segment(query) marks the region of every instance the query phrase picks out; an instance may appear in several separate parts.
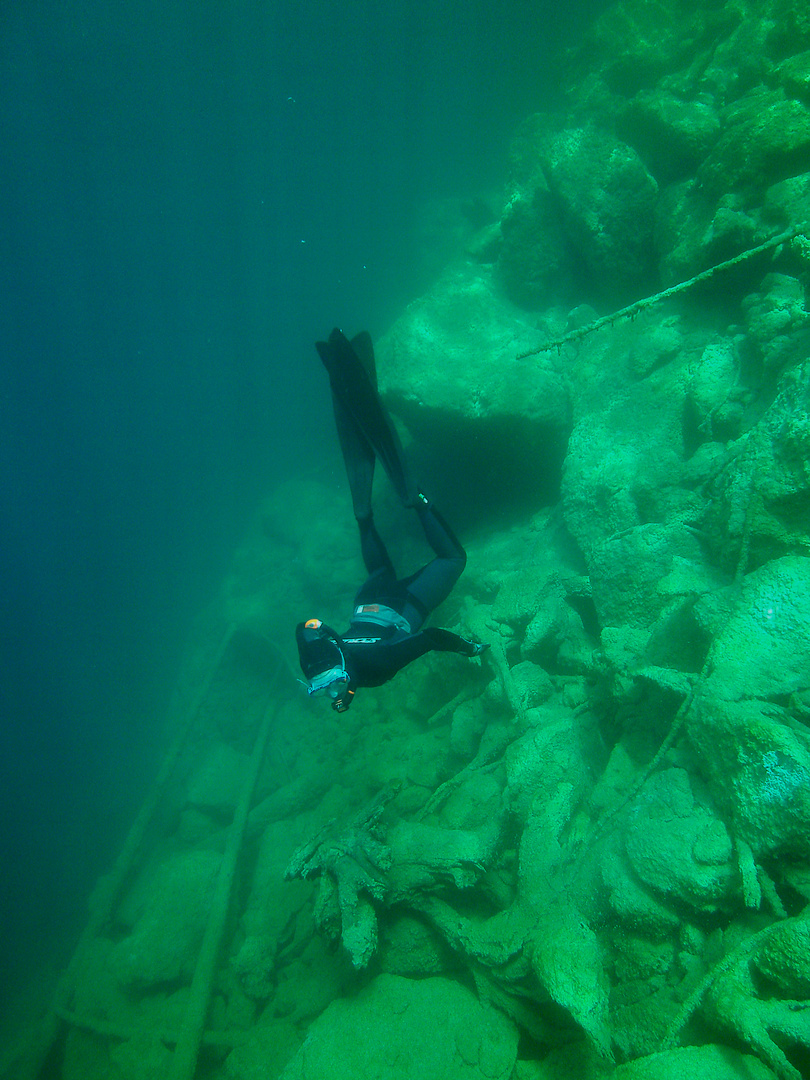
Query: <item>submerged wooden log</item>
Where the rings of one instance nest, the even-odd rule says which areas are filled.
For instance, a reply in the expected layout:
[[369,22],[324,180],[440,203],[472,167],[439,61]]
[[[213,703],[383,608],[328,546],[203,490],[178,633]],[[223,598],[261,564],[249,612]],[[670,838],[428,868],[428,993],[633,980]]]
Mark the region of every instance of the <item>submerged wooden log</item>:
[[810,227],[810,223],[791,227],[761,244],[747,250],[732,258],[717,264],[686,280],[648,297],[643,298],[623,308],[599,318],[564,335],[518,355],[517,359],[523,359],[555,349],[559,351],[563,346],[577,341],[604,327],[624,318],[633,318],[648,308],[710,279],[716,274],[740,264],[758,255],[790,241],[798,236],[806,234]]

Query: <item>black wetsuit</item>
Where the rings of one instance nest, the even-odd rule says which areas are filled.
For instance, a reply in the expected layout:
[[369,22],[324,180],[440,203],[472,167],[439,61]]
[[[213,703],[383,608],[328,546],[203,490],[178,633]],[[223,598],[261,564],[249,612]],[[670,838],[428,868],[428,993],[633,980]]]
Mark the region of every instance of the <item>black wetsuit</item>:
[[[349,482],[354,512],[359,525],[362,555],[369,576],[357,594],[349,630],[342,636],[316,619],[296,627],[301,665],[311,687],[321,672],[333,680],[318,689],[337,684],[344,689],[331,693],[333,708],[340,712],[349,707],[356,687],[382,685],[409,663],[430,651],[454,652],[476,657],[486,646],[471,642],[446,629],[422,626],[427,617],[449,594],[466,566],[466,553],[448,525],[414,483],[394,427],[378,396],[375,359],[370,337],[364,332],[350,341],[336,328],[326,342],[317,342],[318,352],[329,373],[336,426]],[[373,522],[371,506],[373,471],[379,459],[404,507],[414,509],[436,558],[411,576],[398,580],[389,556]],[[350,679],[338,677],[343,669]]]
[[[384,683],[405,666],[430,651],[454,652],[469,656],[475,654],[474,644],[448,630],[437,627],[421,628],[428,614],[448,596],[466,566],[466,553],[436,509],[428,504],[418,504],[416,509],[426,537],[436,557],[423,568],[405,579],[397,579],[392,563],[371,517],[359,521],[362,554],[369,576],[355,597],[354,614],[348,630],[341,638],[352,686],[377,686]],[[388,621],[388,612],[395,612],[408,627]],[[384,610],[373,612],[375,606]]]

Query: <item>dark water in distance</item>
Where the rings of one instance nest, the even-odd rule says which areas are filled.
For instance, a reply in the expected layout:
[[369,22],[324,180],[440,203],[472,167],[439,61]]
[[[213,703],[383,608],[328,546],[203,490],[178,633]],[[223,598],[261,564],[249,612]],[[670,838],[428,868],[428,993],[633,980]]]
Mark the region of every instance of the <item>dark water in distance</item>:
[[508,2],[413,0],[265,0],[9,1],[0,15],[0,214],[0,536],[3,576],[0,700],[1,964],[11,990],[42,963],[62,964],[82,923],[88,889],[113,857],[156,766],[168,694],[190,622],[214,591],[258,499],[279,477],[305,471],[335,450],[326,386],[311,343],[335,325],[379,333],[430,277],[430,253],[417,223],[425,202],[474,193],[503,182],[507,139],[523,116],[553,99],[555,62],[604,2]]

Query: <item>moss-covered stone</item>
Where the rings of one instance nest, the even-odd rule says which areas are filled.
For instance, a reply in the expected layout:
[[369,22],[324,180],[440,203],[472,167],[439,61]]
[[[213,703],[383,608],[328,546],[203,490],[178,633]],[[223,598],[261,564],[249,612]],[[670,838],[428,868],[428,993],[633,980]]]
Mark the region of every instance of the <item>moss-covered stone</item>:
[[221,860],[219,853],[212,851],[190,851],[169,858],[160,863],[142,886],[143,908],[130,933],[117,942],[110,956],[110,963],[120,984],[126,988],[140,992],[185,978],[190,979],[194,969],[210,911],[215,883]]
[[810,50],[788,57],[777,69],[776,74],[779,83],[785,90],[788,95],[806,103],[810,102]]
[[619,1066],[613,1074],[612,1080],[705,1080],[710,1077],[714,1080],[775,1080],[775,1073],[751,1055],[745,1055],[724,1045],[707,1044],[702,1046],[687,1046],[653,1054]]
[[565,231],[588,277],[588,287],[598,295],[614,297],[632,290],[644,279],[648,284],[653,262],[653,225],[658,186],[635,150],[605,132],[586,129],[569,129],[555,136],[541,152],[550,190],[561,206]]
[[756,87],[722,115],[723,133],[697,172],[698,183],[706,190],[720,195],[732,191],[743,191],[753,197],[761,194],[768,186],[797,173],[806,171],[810,165],[810,113],[803,103],[787,97],[783,91]]
[[756,859],[775,855],[805,860],[810,854],[810,747],[803,736],[783,726],[769,714],[769,707],[760,701],[721,702],[715,699],[708,699],[691,712],[687,724],[689,738],[711,780],[715,791],[730,815],[733,829],[751,848]]
[[355,998],[335,1000],[309,1029],[306,1045],[281,1074],[281,1080],[375,1080],[383,1075],[389,1080],[427,1080],[436,1076],[448,1080],[509,1080],[517,1055],[517,1029],[503,1014],[479,1002],[473,994],[456,982],[436,977],[415,981],[384,973],[363,988]]
[[703,3],[698,0],[626,0],[610,7],[595,23],[576,59],[575,68],[598,69],[609,86],[617,92],[629,97],[645,88],[652,88],[662,77],[687,65],[693,56],[723,30],[729,31],[740,20],[740,13],[719,0]]
[[547,189],[538,186],[531,198],[514,198],[509,204],[501,220],[502,241],[498,263],[498,273],[508,296],[517,304],[528,309],[550,306],[570,294],[573,280],[573,260],[562,226],[559,210]]
[[661,184],[677,181],[691,174],[707,154],[720,133],[720,123],[712,104],[702,100],[687,100],[661,89],[651,91],[642,91],[633,98],[618,120],[617,128],[622,138],[636,149],[651,172]]
[[631,824],[625,830],[625,850],[635,875],[656,895],[701,911],[733,910],[738,904],[738,878],[731,840],[723,822],[708,809],[695,803],[687,773],[681,769],[667,769],[651,777],[646,786]]

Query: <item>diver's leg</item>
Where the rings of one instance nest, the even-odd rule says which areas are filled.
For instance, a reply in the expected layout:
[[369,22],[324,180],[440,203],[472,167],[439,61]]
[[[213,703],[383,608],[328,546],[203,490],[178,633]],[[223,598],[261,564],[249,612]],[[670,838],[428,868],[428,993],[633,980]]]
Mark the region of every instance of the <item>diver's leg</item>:
[[466,554],[460,542],[448,524],[432,503],[421,492],[417,497],[415,508],[425,535],[426,540],[436,556],[444,559],[460,561],[461,565],[459,575],[463,569],[466,562]]
[[370,512],[367,517],[357,519],[360,533],[361,552],[366,569],[370,576],[384,572],[394,579],[396,575],[391,559],[377,530]]
[[436,554],[436,558],[401,583],[408,595],[408,609],[403,613],[413,630],[418,629],[429,613],[447,598],[464,570],[466,563],[466,554],[458,539],[440,514],[421,494],[418,498],[416,509],[428,543]]
[[355,606],[383,602],[383,598],[387,598],[397,594],[398,588],[394,567],[370,515],[366,518],[358,519],[362,556],[369,576],[357,592],[354,602]]

